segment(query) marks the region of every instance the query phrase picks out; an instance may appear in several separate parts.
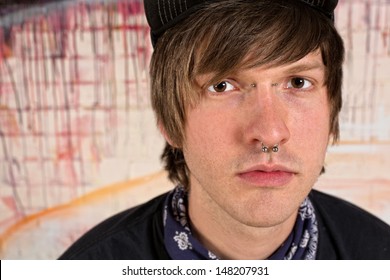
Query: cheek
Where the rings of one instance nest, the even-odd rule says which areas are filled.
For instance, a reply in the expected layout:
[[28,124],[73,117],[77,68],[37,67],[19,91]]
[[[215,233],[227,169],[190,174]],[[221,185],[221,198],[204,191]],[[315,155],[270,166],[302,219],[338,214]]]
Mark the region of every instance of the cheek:
[[233,155],[231,155],[237,147],[237,137],[235,136],[240,134],[232,119],[227,116],[226,111],[222,112],[219,110],[194,110],[188,113],[188,121],[186,125],[185,132],[186,137],[183,147],[184,155],[188,166],[194,176],[204,174],[200,177],[218,177],[217,174],[221,175],[228,167],[228,160]]
[[291,125],[290,127],[294,127],[290,130],[294,129],[294,133],[297,139],[301,142],[315,146],[328,141],[329,135],[329,114],[319,114],[315,113],[313,114],[305,114],[303,117],[301,116],[295,121],[295,125]]
[[224,150],[226,146],[233,145],[234,139],[234,135],[239,135],[239,132],[234,124],[234,119],[232,119],[226,111],[218,110],[200,110],[195,109],[188,114],[188,120],[185,131],[186,135],[186,143],[187,149],[200,149],[204,150],[204,153],[214,153],[219,150]]
[[329,136],[330,128],[329,121],[330,115],[328,106],[322,105],[311,109],[305,110],[303,114],[298,114],[294,122],[296,123],[291,125],[291,142],[301,154],[301,156],[305,158],[306,162],[316,166],[322,165],[325,158],[326,151],[329,141]]
[[315,93],[313,97],[308,99],[301,102],[294,103],[289,106],[290,110],[289,113],[294,115],[294,122],[300,124],[300,128],[301,132],[298,132],[298,137],[309,138],[308,140],[314,145],[317,144],[312,140],[316,139],[319,140],[323,139],[327,142],[329,137],[330,127],[330,107],[327,96],[325,88],[320,91]]

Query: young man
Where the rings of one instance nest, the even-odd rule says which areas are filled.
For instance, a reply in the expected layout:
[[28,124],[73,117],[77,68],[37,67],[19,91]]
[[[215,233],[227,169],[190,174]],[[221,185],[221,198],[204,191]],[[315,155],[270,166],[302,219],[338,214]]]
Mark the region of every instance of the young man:
[[344,53],[343,43],[333,24],[336,0],[313,1],[295,0],[270,1],[266,0],[145,0],[145,11],[150,25],[154,51],[151,63],[151,96],[159,127],[167,142],[163,158],[170,177],[178,185],[175,189],[144,204],[114,216],[93,229],[72,246],[61,258],[66,259],[340,259],[390,259],[390,227],[373,216],[346,202],[313,190],[313,186],[323,169],[326,150],[330,141],[337,141],[339,133],[338,116],[341,106],[342,65]]

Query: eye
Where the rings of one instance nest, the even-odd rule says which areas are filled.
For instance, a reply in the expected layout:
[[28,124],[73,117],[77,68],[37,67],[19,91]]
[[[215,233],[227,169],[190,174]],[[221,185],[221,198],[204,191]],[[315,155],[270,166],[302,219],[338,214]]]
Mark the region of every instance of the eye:
[[311,82],[303,78],[299,77],[294,77],[289,80],[287,84],[287,88],[300,89],[306,89],[313,85],[312,84]]
[[222,81],[218,83],[211,86],[206,89],[209,91],[215,93],[222,93],[228,91],[234,90],[235,88],[232,84],[226,81]]

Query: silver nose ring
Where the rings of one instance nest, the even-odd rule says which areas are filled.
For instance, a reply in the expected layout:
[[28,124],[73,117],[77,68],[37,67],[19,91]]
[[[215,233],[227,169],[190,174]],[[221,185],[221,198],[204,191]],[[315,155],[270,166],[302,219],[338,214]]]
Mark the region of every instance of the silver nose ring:
[[262,142],[262,152],[265,153],[269,153],[272,149],[272,153],[273,152],[275,153],[279,151],[279,144],[276,144],[272,146],[272,148],[267,147],[269,146],[265,146]]

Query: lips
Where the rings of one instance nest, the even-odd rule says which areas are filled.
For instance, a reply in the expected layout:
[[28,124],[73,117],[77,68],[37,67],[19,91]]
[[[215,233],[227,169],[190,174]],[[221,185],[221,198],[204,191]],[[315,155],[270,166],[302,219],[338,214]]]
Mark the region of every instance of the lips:
[[281,187],[288,184],[293,178],[296,173],[289,169],[281,166],[257,166],[259,167],[254,167],[247,170],[238,174],[239,178],[247,183],[260,187]]

